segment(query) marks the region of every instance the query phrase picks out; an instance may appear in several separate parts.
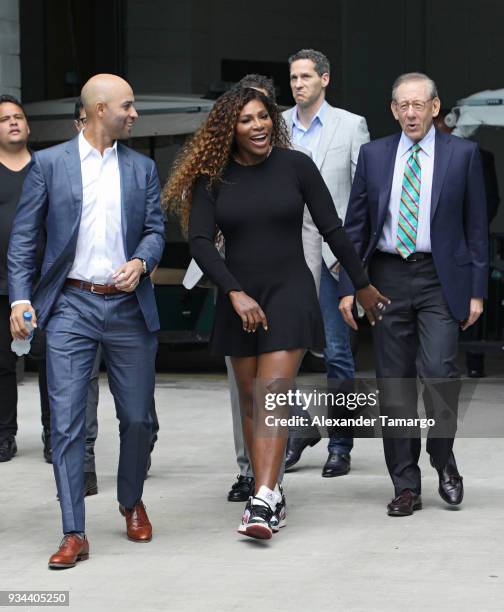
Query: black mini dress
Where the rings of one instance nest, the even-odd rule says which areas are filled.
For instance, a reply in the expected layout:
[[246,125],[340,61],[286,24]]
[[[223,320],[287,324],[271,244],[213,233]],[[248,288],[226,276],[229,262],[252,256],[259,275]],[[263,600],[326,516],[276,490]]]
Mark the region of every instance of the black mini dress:
[[[303,210],[306,203],[317,227],[334,254],[345,268],[357,289],[367,286],[369,281],[357,255],[342,226],[329,191],[315,164],[305,153],[275,147],[267,158],[259,164],[244,167],[231,159],[218,186],[209,190],[207,177],[200,176],[194,185],[189,223],[189,238],[191,253],[200,267],[219,288],[211,344],[213,354],[236,356],[251,356],[273,351],[300,348],[320,350],[325,346],[324,328],[314,280],[305,260],[302,241]],[[227,294],[232,290],[243,291],[256,300],[265,313],[268,321],[268,331],[261,327],[254,333],[244,332],[241,319],[235,311]],[[213,243],[217,226],[225,237],[225,260],[221,257]]]

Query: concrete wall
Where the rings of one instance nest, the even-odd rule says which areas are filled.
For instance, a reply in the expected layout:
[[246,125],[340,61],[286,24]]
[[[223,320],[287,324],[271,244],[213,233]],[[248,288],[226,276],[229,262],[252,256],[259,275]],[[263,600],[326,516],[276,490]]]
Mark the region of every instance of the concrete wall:
[[8,94],[13,95],[19,98],[21,94],[20,60],[19,55],[19,9],[18,0],[1,0],[0,5],[0,94]]
[[[325,52],[332,62],[332,80],[328,93],[329,102],[366,116],[373,138],[385,135],[397,129],[389,108],[391,82],[399,73],[414,70],[425,71],[437,81],[443,105],[450,108],[460,98],[483,89],[504,87],[504,37],[501,32],[504,21],[504,2],[497,0],[449,0],[443,3],[436,0],[408,3],[403,0],[337,0],[330,2],[319,0],[276,0],[258,5],[241,0],[170,0],[126,0],[126,74],[138,92],[205,92],[211,82],[220,81],[220,59],[286,62],[288,55],[299,48],[312,46]],[[504,132],[488,129],[479,134],[482,144],[494,152],[501,189],[504,193]],[[492,229],[504,229],[504,205]]]

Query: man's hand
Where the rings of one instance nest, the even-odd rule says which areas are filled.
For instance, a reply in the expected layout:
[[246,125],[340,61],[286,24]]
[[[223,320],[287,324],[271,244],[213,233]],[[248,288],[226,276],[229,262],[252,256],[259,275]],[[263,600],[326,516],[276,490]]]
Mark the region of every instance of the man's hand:
[[352,295],[341,297],[339,304],[339,309],[342,316],[346,324],[350,326],[352,329],[356,330],[358,329],[357,324],[354,318],[352,313],[354,301],[354,296]]
[[[369,285],[357,291],[357,299],[364,309],[371,325],[374,326],[377,321],[381,320],[387,304],[391,303],[389,299],[378,292],[378,291],[373,285]],[[352,329],[357,330],[358,328],[352,313],[354,299],[353,296],[345,296],[340,299],[339,309],[345,321]]]
[[467,319],[461,323],[461,327],[462,331],[466,330],[478,320],[483,311],[483,298],[471,298],[470,302],[470,306],[469,315]]
[[120,266],[112,276],[115,282],[115,287],[120,290],[126,292],[133,292],[137,287],[143,271],[143,267],[142,262],[138,259],[133,259]]
[[33,308],[30,303],[21,303],[16,305],[11,309],[10,322],[10,330],[13,338],[22,340],[28,337],[29,333],[26,328],[23,316],[25,312],[32,312],[32,323],[34,327],[37,327],[37,322],[35,310]]
[[264,330],[267,331],[268,327],[266,316],[262,309],[255,300],[242,291],[230,291],[229,296],[233,308],[240,317],[242,321],[244,331],[251,332],[255,332],[258,326],[262,325]]

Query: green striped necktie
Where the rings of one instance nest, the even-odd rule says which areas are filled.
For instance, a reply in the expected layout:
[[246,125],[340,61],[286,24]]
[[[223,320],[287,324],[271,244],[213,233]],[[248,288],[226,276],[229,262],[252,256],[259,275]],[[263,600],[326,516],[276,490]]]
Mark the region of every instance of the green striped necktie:
[[419,156],[420,146],[415,143],[411,148],[411,152],[406,163],[403,177],[399,213],[397,232],[396,249],[403,258],[406,258],[415,251],[416,245],[421,182],[421,168]]

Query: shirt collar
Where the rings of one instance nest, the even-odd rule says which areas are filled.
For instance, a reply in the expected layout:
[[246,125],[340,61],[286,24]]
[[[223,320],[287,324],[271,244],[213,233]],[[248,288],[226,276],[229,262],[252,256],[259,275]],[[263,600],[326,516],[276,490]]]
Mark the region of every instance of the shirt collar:
[[[98,153],[101,156],[98,150],[93,147],[84,136],[84,129],[79,134],[78,139],[79,153],[81,162],[94,152]],[[112,149],[117,154],[117,139],[112,147],[105,149],[104,153]]]
[[310,125],[306,129],[300,122],[298,116],[298,109],[297,104],[294,110],[293,116],[292,118],[294,126],[298,129],[306,132],[310,130],[313,124],[316,122],[323,126],[326,109],[328,105],[327,101],[324,100],[317,112],[312,119]]
[[[418,144],[423,152],[429,156],[432,156],[434,152],[435,138],[435,129],[433,124],[428,132]],[[413,140],[403,132],[402,132],[398,151],[400,156],[403,156],[410,151],[411,147],[415,144]]]

